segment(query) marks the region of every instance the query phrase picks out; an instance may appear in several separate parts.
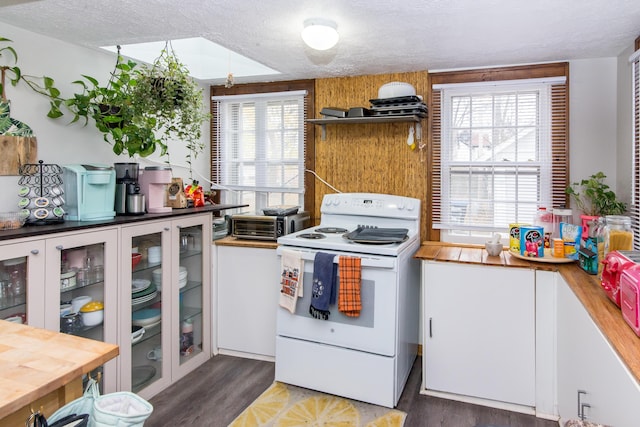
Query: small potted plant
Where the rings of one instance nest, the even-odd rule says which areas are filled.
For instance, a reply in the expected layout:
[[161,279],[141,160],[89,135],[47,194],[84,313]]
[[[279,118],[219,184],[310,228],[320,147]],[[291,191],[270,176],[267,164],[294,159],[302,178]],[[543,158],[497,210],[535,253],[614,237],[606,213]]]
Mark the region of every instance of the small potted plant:
[[585,179],[573,183],[566,189],[566,193],[575,201],[577,209],[582,213],[580,217],[582,222],[583,232],[588,232],[588,222],[596,220],[600,217],[604,217],[608,215],[620,215],[626,212],[626,204],[618,200],[616,195],[604,181],[607,176],[602,172],[598,172]]

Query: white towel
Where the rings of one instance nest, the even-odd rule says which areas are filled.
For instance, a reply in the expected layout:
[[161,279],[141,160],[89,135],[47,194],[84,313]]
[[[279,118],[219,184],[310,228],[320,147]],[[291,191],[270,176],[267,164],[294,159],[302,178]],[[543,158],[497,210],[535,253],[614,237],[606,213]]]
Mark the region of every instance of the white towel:
[[292,313],[295,313],[297,300],[303,296],[303,285],[304,263],[299,252],[286,250],[282,250],[281,259],[281,269],[280,292],[279,305],[287,309]]

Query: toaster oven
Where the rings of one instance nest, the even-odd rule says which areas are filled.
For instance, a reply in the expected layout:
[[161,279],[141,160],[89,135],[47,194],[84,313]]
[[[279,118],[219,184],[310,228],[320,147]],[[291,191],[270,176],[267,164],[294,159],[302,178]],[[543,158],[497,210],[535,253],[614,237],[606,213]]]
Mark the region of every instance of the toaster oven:
[[275,241],[280,237],[309,227],[310,214],[305,211],[293,214],[287,215],[269,215],[247,214],[235,214],[231,216],[231,232],[232,236],[242,239],[263,240]]
[[626,270],[640,263],[640,251],[622,250],[608,252],[603,261],[603,265],[601,281],[601,285],[608,297],[619,307],[621,306],[620,295],[620,281],[622,273]]

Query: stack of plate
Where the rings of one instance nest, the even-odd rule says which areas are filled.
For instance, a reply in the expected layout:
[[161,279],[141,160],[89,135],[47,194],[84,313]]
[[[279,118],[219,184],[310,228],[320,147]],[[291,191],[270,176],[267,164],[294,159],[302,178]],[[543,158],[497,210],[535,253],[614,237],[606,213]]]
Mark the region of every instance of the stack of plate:
[[132,282],[132,305],[137,305],[149,301],[153,300],[157,295],[158,291],[155,285],[151,283],[151,281],[144,279],[134,279]]
[[188,272],[186,268],[187,267],[180,266],[179,269],[178,278],[178,282],[179,288],[183,288],[187,284],[187,280]]
[[132,313],[132,325],[144,327],[146,329],[148,329],[155,326],[161,322],[161,308],[146,308],[144,309],[138,310]]
[[162,279],[162,270],[163,269],[159,268],[152,271],[152,282],[156,287],[158,291],[161,291]]

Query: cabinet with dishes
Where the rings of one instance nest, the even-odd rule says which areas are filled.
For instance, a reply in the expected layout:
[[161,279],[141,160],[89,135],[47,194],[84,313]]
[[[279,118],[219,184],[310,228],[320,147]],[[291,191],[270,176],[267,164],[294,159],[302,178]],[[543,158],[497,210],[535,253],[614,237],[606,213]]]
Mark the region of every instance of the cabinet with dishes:
[[[151,397],[207,360],[211,356],[210,285],[210,265],[211,215],[201,215],[187,216],[172,220],[151,221],[121,228],[121,254],[131,253],[131,261],[122,256],[120,300],[122,317],[120,326],[121,346],[121,370],[120,381],[121,389],[130,390],[146,398]],[[130,316],[123,315],[129,310]]]
[[[118,323],[117,269],[118,261],[118,228],[103,228],[90,232],[76,232],[53,235],[45,240],[45,284],[44,288],[45,308],[45,328],[104,342],[117,343]],[[117,390],[117,361],[114,359],[96,370],[92,375],[101,373],[103,380],[99,382],[103,392],[112,392]]]

